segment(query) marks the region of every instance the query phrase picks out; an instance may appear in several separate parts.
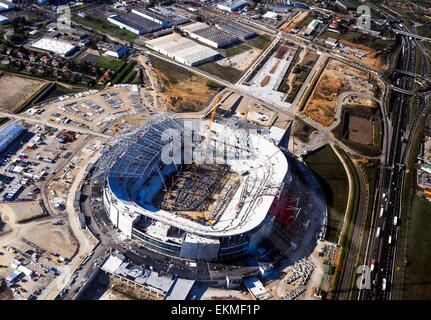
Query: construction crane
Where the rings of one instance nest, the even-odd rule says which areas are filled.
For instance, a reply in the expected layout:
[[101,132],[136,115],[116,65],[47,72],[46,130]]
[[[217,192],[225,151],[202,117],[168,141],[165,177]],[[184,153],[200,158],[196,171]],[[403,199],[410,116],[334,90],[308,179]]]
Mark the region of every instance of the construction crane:
[[210,116],[209,122],[206,128],[207,130],[210,129],[212,123],[213,123],[217,109],[219,101],[220,101],[220,96],[218,95],[215,100],[213,104],[213,109]]

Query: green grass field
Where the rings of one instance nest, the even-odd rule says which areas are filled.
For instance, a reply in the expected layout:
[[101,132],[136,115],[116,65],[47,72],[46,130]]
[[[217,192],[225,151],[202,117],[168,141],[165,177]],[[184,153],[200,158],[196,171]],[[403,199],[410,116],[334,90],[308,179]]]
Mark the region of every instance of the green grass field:
[[201,70],[228,81],[232,83],[234,83],[239,80],[242,74],[242,72],[234,68],[221,66],[216,63],[210,62],[212,63],[207,63],[199,66],[198,68]]
[[101,57],[96,63],[96,66],[102,68],[106,70],[111,69],[109,70],[115,71],[119,69],[123,64],[124,63],[122,60],[105,57]]
[[268,46],[272,39],[268,36],[264,35],[260,35],[246,41],[248,44],[259,49],[264,49]]
[[305,161],[315,174],[317,177],[325,194],[329,212],[328,218],[327,239],[333,242],[337,242],[342,228],[346,209],[349,190],[348,179],[347,175],[341,162],[330,146],[328,145],[323,148],[305,157]]
[[252,49],[253,48],[246,44],[240,44],[226,49],[226,55],[227,57],[231,57],[247,51]]
[[[431,274],[429,270],[431,263],[431,252],[429,245],[431,242],[431,203],[424,199],[415,197],[412,204],[412,209],[410,215],[411,218],[409,226],[407,244],[407,259],[408,263],[405,269],[405,274],[404,299],[431,299]],[[406,222],[400,221],[404,224]]]
[[96,19],[88,16],[83,18],[79,16],[75,15],[72,18],[72,22],[78,23],[100,32],[108,34],[126,41],[132,42],[137,36],[137,35],[129,31],[122,29],[111,23],[105,19]]

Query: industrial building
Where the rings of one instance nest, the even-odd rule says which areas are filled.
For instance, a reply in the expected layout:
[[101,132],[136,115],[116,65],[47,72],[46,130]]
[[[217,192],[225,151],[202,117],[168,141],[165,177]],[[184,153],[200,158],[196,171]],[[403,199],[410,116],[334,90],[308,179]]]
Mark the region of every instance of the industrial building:
[[0,11],[4,11],[14,9],[16,6],[11,2],[13,1],[1,0],[0,1]]
[[11,21],[10,19],[4,16],[0,15],[0,25],[2,25],[10,23]]
[[305,33],[307,35],[309,35],[316,31],[320,23],[320,20],[315,19],[313,20],[312,20],[306,28]]
[[144,17],[134,13],[126,13],[119,15],[113,15],[108,17],[107,20],[123,29],[124,29],[139,35],[156,31],[161,30],[163,27],[159,24]]
[[227,33],[221,30],[201,22],[197,22],[192,24],[179,28],[184,32],[190,37],[199,41],[215,48],[225,47],[238,41],[238,38]]
[[233,12],[243,8],[248,5],[248,1],[244,0],[227,0],[217,4],[217,8],[224,11]]
[[74,53],[74,52],[79,48],[75,46],[66,41],[55,39],[53,38],[43,37],[32,44],[32,47],[38,49],[50,52],[62,56],[68,56]]
[[161,25],[165,28],[167,27],[180,25],[189,22],[190,20],[166,8],[158,7],[155,7],[146,9],[133,8],[132,13],[136,14]]
[[25,128],[17,124],[12,123],[10,124],[9,124],[0,131],[0,153],[1,153],[7,149],[10,145],[12,143],[25,131]]
[[120,45],[113,45],[104,52],[104,55],[116,58],[121,58],[127,51],[128,50],[124,47]]
[[147,46],[154,50],[188,66],[193,66],[205,63],[206,62],[213,61],[219,54],[217,51],[199,44],[176,33],[175,33],[155,39],[146,42]]
[[347,0],[336,0],[335,3],[344,9],[350,11],[356,10],[356,6],[352,4],[352,3]]
[[238,37],[242,39],[248,39],[254,37],[256,34],[253,32],[244,28],[231,24],[225,23],[221,23],[217,25],[217,27]]
[[[287,226],[302,216],[292,209],[294,201],[285,193],[291,181],[288,161],[285,154],[268,136],[267,132],[245,131],[245,122],[233,119],[228,123],[208,122],[210,130],[200,129],[196,122],[186,126],[187,121],[197,121],[192,119],[173,119],[163,114],[157,114],[132,132],[122,136],[117,136],[116,143],[104,149],[98,162],[93,178],[104,182],[103,201],[106,212],[113,225],[127,237],[142,242],[146,248],[165,255],[193,260],[218,261],[232,259],[246,254],[249,248],[258,245],[270,231],[275,221],[280,220]],[[184,147],[188,136],[192,142],[193,161],[186,160],[189,156]],[[207,147],[215,151],[216,160],[209,162]],[[164,135],[170,131],[171,137]],[[194,134],[201,138],[195,140]],[[285,201],[292,201],[290,206]]]

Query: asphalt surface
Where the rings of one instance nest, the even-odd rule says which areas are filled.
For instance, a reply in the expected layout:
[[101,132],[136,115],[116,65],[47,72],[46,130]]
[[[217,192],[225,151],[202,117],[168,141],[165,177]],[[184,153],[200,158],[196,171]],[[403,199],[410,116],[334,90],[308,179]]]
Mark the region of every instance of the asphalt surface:
[[[395,253],[397,242],[397,231],[400,220],[400,211],[402,196],[402,191],[405,173],[405,167],[407,144],[410,140],[405,137],[410,135],[411,130],[407,129],[410,103],[410,96],[399,92],[393,92],[393,103],[390,142],[386,159],[380,170],[380,179],[378,187],[378,196],[374,210],[375,219],[370,234],[370,244],[367,258],[369,264],[374,266],[371,275],[372,286],[371,290],[361,290],[360,299],[387,300],[391,298],[391,284],[393,276]],[[414,72],[416,56],[416,47],[413,41],[406,37],[402,37],[402,56],[398,68],[410,72]],[[413,78],[402,75],[399,81],[399,86],[404,89],[411,90],[413,86]]]

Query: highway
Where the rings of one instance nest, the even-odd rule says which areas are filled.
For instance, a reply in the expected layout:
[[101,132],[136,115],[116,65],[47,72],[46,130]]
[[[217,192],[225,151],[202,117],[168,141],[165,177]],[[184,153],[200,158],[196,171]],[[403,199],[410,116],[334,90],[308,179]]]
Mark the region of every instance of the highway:
[[[391,284],[393,277],[395,253],[397,240],[397,231],[400,218],[400,212],[405,169],[406,152],[408,139],[404,138],[410,133],[407,129],[410,103],[410,96],[399,92],[393,92],[393,100],[392,119],[389,130],[389,146],[385,161],[380,170],[380,179],[377,191],[377,197],[374,206],[374,222],[371,228],[364,265],[373,265],[371,276],[372,286],[371,290],[361,290],[359,299],[388,300],[391,296]],[[415,43],[402,35],[402,54],[398,68],[408,72],[414,72],[416,56],[416,48]],[[399,85],[402,89],[411,90],[413,86],[413,79],[406,75],[401,75]]]

